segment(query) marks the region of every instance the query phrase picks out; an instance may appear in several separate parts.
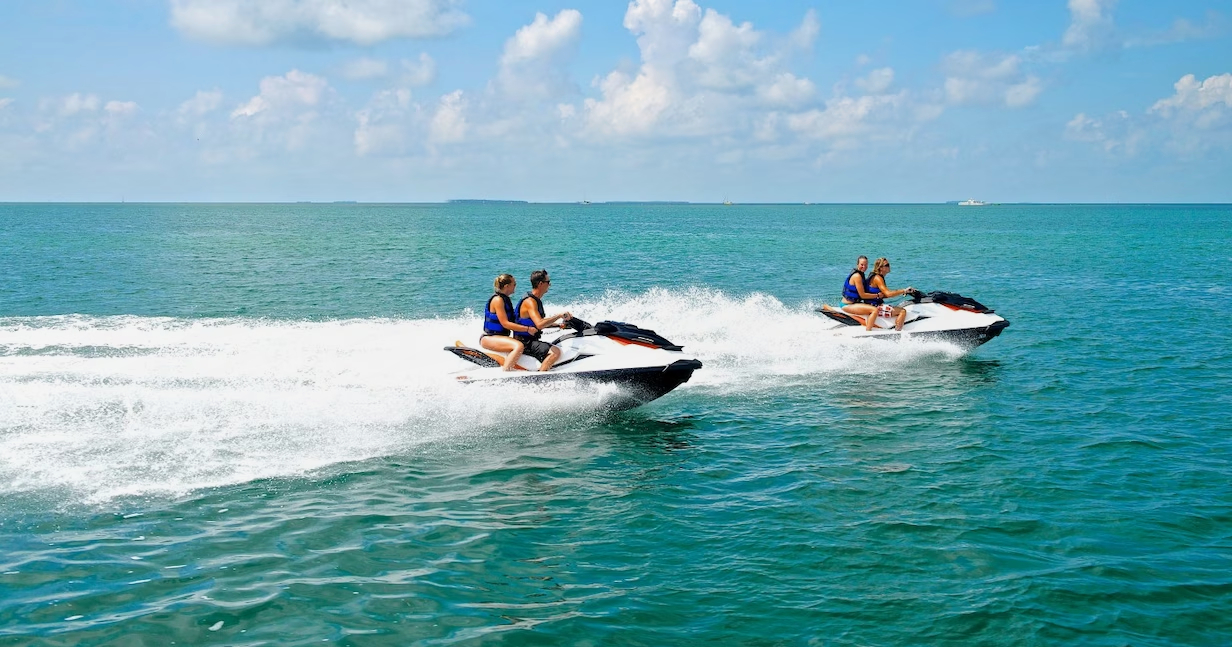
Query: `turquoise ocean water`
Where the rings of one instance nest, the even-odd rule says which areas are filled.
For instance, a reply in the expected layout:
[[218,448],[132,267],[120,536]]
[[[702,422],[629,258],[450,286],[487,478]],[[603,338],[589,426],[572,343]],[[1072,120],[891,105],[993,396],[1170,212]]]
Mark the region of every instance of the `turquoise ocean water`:
[[[423,645],[1232,645],[1232,339],[1227,311],[1232,281],[1232,206],[488,205],[40,205],[0,204],[0,645],[310,644]],[[603,414],[604,389],[478,389],[448,382],[445,373],[464,367],[440,347],[477,338],[479,311],[499,271],[525,277],[540,266],[553,273],[548,309],[651,327],[706,362],[690,383],[656,402],[621,414]],[[858,254],[891,258],[890,286],[954,291],[977,298],[1013,322],[1003,335],[970,354],[943,343],[857,343],[825,335],[813,307],[831,300]]]

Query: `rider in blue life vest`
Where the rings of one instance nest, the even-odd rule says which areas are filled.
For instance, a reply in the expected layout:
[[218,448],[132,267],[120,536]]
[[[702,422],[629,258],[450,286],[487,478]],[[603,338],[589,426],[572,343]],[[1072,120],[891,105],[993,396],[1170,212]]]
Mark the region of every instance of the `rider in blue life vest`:
[[850,271],[848,276],[844,283],[842,291],[843,304],[855,304],[861,302],[863,293],[866,285],[866,273],[868,265],[868,258],[862,255],[858,257],[856,267]]
[[[532,272],[530,279],[532,289],[518,304],[516,310],[518,316],[517,323],[534,327],[539,331],[563,319],[568,322],[572,314],[566,312],[547,317],[543,307],[542,298],[550,288],[551,281],[546,270],[542,269]],[[561,351],[559,347],[540,340],[541,331],[534,334],[514,333],[515,338],[521,340],[525,346],[525,353],[541,361],[540,371],[548,371],[560,357]]]
[[906,316],[906,311],[902,307],[883,305],[884,299],[901,296],[915,290],[911,287],[900,290],[890,290],[885,281],[885,277],[890,271],[890,264],[887,258],[881,257],[874,262],[874,270],[868,281],[867,291],[875,297],[867,302],[874,307],[874,312],[866,318],[864,326],[866,330],[871,330],[878,316],[895,319],[895,330],[902,330]]
[[517,323],[515,311],[510,297],[516,289],[516,280],[510,274],[501,274],[494,280],[494,293],[489,299],[486,305],[483,326],[484,333],[480,340],[480,345],[485,349],[507,353],[502,366],[506,372],[513,370],[524,350],[524,343],[512,337],[515,332],[521,332],[533,335],[539,331],[535,326]]
[[[860,317],[865,317],[876,313],[876,307],[867,302],[878,297],[875,294],[868,292],[865,274],[868,268],[868,258],[862,255],[858,257],[856,266],[849,273],[843,285],[842,294],[842,306],[837,311]],[[833,311],[837,309],[823,303],[823,308]]]

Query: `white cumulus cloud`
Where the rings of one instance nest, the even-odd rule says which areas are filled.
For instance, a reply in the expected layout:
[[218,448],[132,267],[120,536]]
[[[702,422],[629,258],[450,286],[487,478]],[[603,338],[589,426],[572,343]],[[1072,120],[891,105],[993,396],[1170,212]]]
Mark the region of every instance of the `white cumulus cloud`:
[[1069,140],[1090,143],[1110,154],[1120,153],[1135,155],[1143,141],[1144,133],[1133,125],[1131,116],[1124,110],[1102,117],[1092,117],[1080,112],[1065,125],[1064,137]]
[[1012,85],[1004,90],[1004,101],[1006,106],[1012,108],[1018,108],[1030,105],[1043,90],[1043,85],[1041,80],[1035,76],[1028,76],[1023,82]]
[[401,69],[401,80],[403,84],[412,87],[420,87],[434,82],[436,78],[436,64],[434,59],[426,53],[421,53],[416,60],[403,59],[400,63]]
[[789,116],[787,120],[788,127],[802,136],[814,139],[841,139],[866,136],[874,131],[877,121],[890,118],[895,110],[904,104],[906,96],[903,92],[895,95],[868,95],[859,97],[841,96],[827,101],[824,109],[817,109]]
[[104,111],[111,115],[120,116],[135,114],[139,108],[136,102],[129,101],[125,102],[114,100],[107,102],[104,106]]
[[461,90],[457,90],[442,97],[430,125],[428,138],[433,144],[454,143],[462,141],[467,137],[468,125],[465,113],[467,107],[467,103]]
[[701,8],[690,0],[635,0],[628,5],[623,23],[624,27],[638,36],[638,44],[641,49],[643,61],[654,63],[667,62],[681,59],[691,43],[696,39],[696,29],[701,17]]
[[292,70],[285,75],[278,77],[266,77],[260,83],[260,93],[244,104],[236,108],[231,114],[232,118],[251,117],[270,111],[292,110],[296,108],[316,106],[330,89],[328,83],[324,78],[297,70]]
[[676,137],[729,135],[737,133],[767,132],[764,108],[795,108],[814,98],[816,89],[811,80],[794,75],[787,67],[787,60],[802,47],[810,46],[821,28],[815,12],[809,11],[793,33],[777,37],[712,9],[704,9],[692,0],[635,0],[628,5],[623,25],[636,36],[642,60],[635,72],[619,68],[594,81],[602,96],[585,100],[581,114],[591,133],[613,136],[662,134]]
[[1199,83],[1194,75],[1190,74],[1184,76],[1174,84],[1175,94],[1171,97],[1159,100],[1150,108],[1150,112],[1168,116],[1181,112],[1201,112],[1209,109],[1232,108],[1232,72],[1220,75],[1212,76]]
[[75,93],[66,97],[60,102],[59,113],[62,116],[70,116],[85,112],[93,112],[98,110],[101,104],[99,97],[93,94],[85,95],[79,93]]
[[[105,100],[93,93],[74,93],[63,97],[46,98],[39,102],[38,109],[26,123],[38,145],[48,151],[73,156],[83,154],[97,146],[112,147],[112,153],[119,157],[129,156],[134,150],[154,140],[154,131],[148,119],[142,119],[140,106],[136,102],[120,100]],[[0,108],[6,102],[0,99]]]
[[789,39],[789,43],[797,48],[806,49],[811,48],[819,35],[821,28],[821,24],[816,12],[814,9],[809,9],[801,23],[792,33]]
[[519,28],[513,37],[507,41],[501,61],[502,65],[516,64],[524,61],[537,60],[553,57],[561,50],[576,42],[582,22],[582,13],[572,9],[564,9],[551,19],[542,13],[537,13],[532,23]]
[[1224,73],[1200,81],[1192,74],[1185,75],[1174,84],[1174,94],[1157,101],[1140,116],[1134,116],[1123,110],[1101,117],[1080,113],[1067,123],[1064,134],[1066,139],[1093,144],[1106,152],[1132,155],[1149,147],[1184,158],[1197,156],[1210,151],[1232,149],[1232,73]]
[[689,47],[697,39],[697,27],[701,19],[701,8],[690,0],[635,0],[628,5],[623,24],[628,30],[636,35],[643,65],[634,76],[617,69],[596,82],[603,96],[602,100],[588,99],[584,102],[588,124],[597,132],[622,135],[650,133],[671,107],[684,101],[677,86],[675,65],[686,59]]
[[318,41],[346,41],[364,46],[395,38],[421,38],[445,35],[468,23],[469,17],[459,9],[460,0],[170,0],[171,25],[190,38],[219,44],[264,45],[277,42]]
[[1220,150],[1232,148],[1232,72],[1209,77],[1200,83],[1193,74],[1186,75],[1174,84],[1175,93],[1171,96],[1157,101],[1148,111],[1149,115],[1156,118],[1168,135],[1167,148],[1184,156],[1190,156],[1210,150]]
[[893,83],[894,73],[892,68],[886,67],[871,71],[866,77],[857,80],[855,83],[857,87],[870,94],[881,94],[888,90]]
[[948,102],[955,105],[975,103],[1000,103],[1012,108],[1018,108],[1031,104],[1043,89],[1043,82],[1037,76],[1029,75],[1022,70],[1022,59],[1019,55],[986,53],[968,50],[951,53],[943,60],[942,67],[945,73],[944,92]]
[[1114,30],[1111,12],[1117,0],[1068,0],[1068,6],[1071,16],[1071,21],[1061,41],[1064,46],[1078,49],[1091,49],[1101,46],[1110,38]]
[[323,77],[293,69],[283,76],[267,76],[260,81],[260,93],[233,109],[218,136],[218,140],[208,152],[208,156],[217,163],[236,158],[243,159],[275,154],[281,151],[301,151],[325,145],[327,140],[338,146],[338,139],[349,135],[349,128],[339,114],[329,111],[335,93]]
[[711,9],[707,9],[698,27],[697,40],[687,49],[690,62],[696,63],[696,80],[703,87],[721,90],[736,90],[750,88],[766,75],[767,70],[774,64],[770,58],[759,56],[757,48],[762,39],[762,34],[754,29],[752,23],[746,22],[736,26],[730,18]]
[[604,100],[587,99],[584,105],[591,123],[603,132],[618,134],[636,134],[650,132],[673,101],[673,91],[652,67],[633,77],[619,71],[612,72],[598,84]]
[[177,115],[183,118],[194,117],[199,117],[209,113],[219,108],[223,99],[223,93],[219,90],[215,89],[210,91],[198,91],[192,98],[181,103],[177,110]]
[[365,108],[356,113],[357,126],[353,135],[353,144],[356,155],[361,157],[384,154],[400,155],[406,152],[415,127],[420,119],[421,107],[413,102],[412,94],[409,89],[401,88],[377,92]]
[[777,75],[773,81],[758,88],[758,93],[765,103],[772,106],[791,107],[796,107],[809,101],[815,96],[816,92],[815,84],[807,78],[800,78],[791,73],[785,72]]
[[497,83],[501,91],[509,96],[529,98],[551,98],[569,90],[570,85],[565,74],[564,65],[571,56],[579,39],[583,18],[581,12],[566,8],[550,19],[544,13],[537,13],[532,22],[520,28],[506,43],[500,61]]

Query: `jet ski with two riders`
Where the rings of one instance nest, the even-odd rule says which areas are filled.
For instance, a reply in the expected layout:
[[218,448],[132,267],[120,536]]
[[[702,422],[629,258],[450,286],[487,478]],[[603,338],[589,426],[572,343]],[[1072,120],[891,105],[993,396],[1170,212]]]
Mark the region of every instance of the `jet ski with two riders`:
[[[977,300],[956,293],[937,291],[924,293],[913,288],[890,290],[883,279],[890,270],[889,260],[878,258],[872,277],[866,279],[867,258],[861,256],[843,284],[843,302],[841,307],[823,306],[817,310],[829,319],[830,328],[836,335],[854,338],[942,340],[973,348],[997,337],[1010,323]],[[909,301],[888,305],[887,300],[896,297],[908,297]],[[868,326],[869,316],[873,317],[872,326]]]
[[465,346],[460,340],[445,350],[470,363],[469,367],[452,374],[458,382],[473,384],[539,384],[572,380],[581,383],[613,384],[619,387],[620,395],[608,405],[615,410],[632,408],[661,397],[689,380],[694,371],[702,367],[702,361],[683,352],[684,348],[649,330],[624,322],[601,321],[593,325],[574,316],[559,327],[560,334],[549,343],[561,349],[559,359],[546,371],[540,371],[541,361],[525,354],[518,357],[512,370],[504,370],[507,353]]
[[951,292],[935,291],[926,293],[915,290],[908,293],[909,300],[898,305],[906,311],[906,317],[901,331],[895,329],[894,317],[877,317],[871,330],[865,330],[865,317],[854,315],[838,309],[825,307],[816,309],[829,319],[827,330],[833,331],[836,335],[853,338],[942,340],[971,348],[981,345],[1000,335],[1011,323],[975,299]]

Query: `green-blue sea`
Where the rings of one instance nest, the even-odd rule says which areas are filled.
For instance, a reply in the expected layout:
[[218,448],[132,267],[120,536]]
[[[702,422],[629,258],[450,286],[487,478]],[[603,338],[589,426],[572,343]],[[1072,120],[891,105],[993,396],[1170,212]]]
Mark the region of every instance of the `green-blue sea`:
[[[0,204],[0,645],[1042,645],[1232,645],[1232,207],[1222,205],[763,205],[456,204]],[[475,341],[494,276],[509,271],[523,283],[539,267],[552,273],[546,309],[651,327],[705,362],[689,383],[645,407],[608,413],[609,387],[476,388],[448,378],[466,365],[441,347]],[[846,340],[830,334],[814,308],[834,300],[860,254],[891,259],[890,286],[952,291],[977,299],[1013,323],[1002,335],[974,351],[939,342]]]

